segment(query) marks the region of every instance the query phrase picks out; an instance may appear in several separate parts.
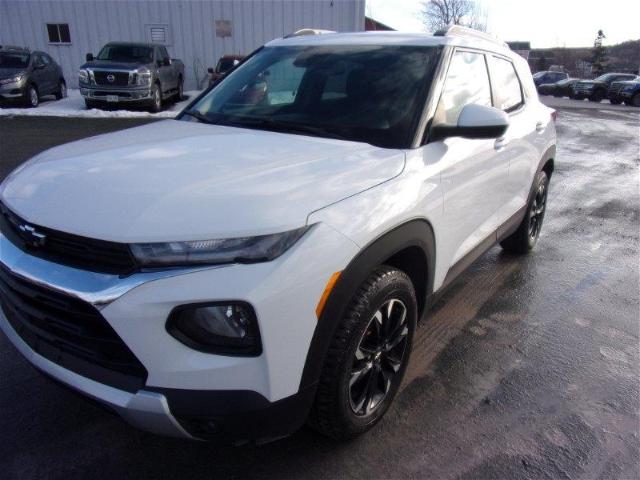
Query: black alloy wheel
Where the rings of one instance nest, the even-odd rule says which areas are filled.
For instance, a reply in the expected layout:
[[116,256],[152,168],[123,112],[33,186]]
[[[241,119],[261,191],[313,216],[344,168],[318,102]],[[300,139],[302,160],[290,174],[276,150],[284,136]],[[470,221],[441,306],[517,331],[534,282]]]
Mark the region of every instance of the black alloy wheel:
[[394,298],[385,302],[374,314],[361,338],[352,362],[348,393],[351,408],[357,416],[370,416],[384,401],[401,368],[407,349],[407,339],[409,330],[407,324],[407,308],[401,300]]

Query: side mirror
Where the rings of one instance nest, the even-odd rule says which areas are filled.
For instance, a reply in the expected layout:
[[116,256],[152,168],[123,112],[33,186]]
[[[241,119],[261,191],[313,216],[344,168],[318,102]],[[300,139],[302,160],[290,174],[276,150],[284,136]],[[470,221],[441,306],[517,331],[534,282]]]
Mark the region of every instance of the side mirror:
[[472,139],[491,139],[501,137],[506,131],[509,125],[509,118],[507,114],[501,110],[493,107],[471,104],[467,104],[461,111],[458,118],[457,125],[435,125],[431,130],[430,139],[435,140],[439,140],[450,137],[460,137]]
[[171,59],[169,58],[164,58],[162,63],[164,67],[165,66],[171,66]]
[[214,73],[214,69],[211,67],[210,66],[207,70],[209,74],[213,74]]
[[86,56],[86,61],[89,62],[94,61],[94,57],[92,53],[87,53]]

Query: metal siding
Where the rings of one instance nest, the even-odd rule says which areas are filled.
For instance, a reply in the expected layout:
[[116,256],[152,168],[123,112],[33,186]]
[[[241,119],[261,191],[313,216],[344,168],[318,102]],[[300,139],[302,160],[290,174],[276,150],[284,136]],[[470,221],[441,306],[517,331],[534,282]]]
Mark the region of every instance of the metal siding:
[[[194,64],[199,62],[203,68],[214,66],[220,56],[227,54],[247,54],[266,42],[305,27],[320,28],[341,31],[360,31],[364,29],[365,0],[223,0],[196,0],[190,1],[166,0],[143,0],[126,2],[117,0],[0,0],[0,44],[20,45],[47,52],[60,64],[70,87],[77,88],[77,70],[88,52],[96,54],[103,45],[110,41],[146,41],[146,24],[168,24],[170,29],[168,50],[172,57],[181,59],[185,63],[186,89],[195,89]],[[49,45],[45,23],[68,23],[71,34],[71,45]],[[228,20],[232,22],[232,36],[228,38],[217,38],[215,32],[215,20]]]

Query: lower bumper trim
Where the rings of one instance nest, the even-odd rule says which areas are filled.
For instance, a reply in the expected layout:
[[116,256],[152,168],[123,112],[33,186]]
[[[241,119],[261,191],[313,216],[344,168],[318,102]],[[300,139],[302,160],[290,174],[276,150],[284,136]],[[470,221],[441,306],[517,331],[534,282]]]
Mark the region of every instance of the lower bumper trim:
[[141,390],[135,393],[131,393],[113,388],[84,377],[62,367],[33,351],[19,336],[13,329],[0,309],[0,326],[11,342],[37,369],[68,387],[103,404],[116,412],[129,423],[143,430],[162,435],[185,438],[193,438],[171,414],[166,397],[156,392]]

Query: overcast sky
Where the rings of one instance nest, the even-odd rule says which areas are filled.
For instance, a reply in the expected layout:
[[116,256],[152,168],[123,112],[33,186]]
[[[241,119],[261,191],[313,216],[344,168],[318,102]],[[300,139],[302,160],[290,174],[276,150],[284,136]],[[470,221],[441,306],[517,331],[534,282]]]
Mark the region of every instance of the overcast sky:
[[[614,44],[627,40],[640,38],[640,1],[636,0],[479,0],[488,17],[488,30],[506,41],[530,41],[533,48],[559,47],[587,47],[592,45],[598,30],[602,29],[606,36],[605,44]],[[366,11],[368,15],[398,30],[407,31],[425,31],[420,16],[424,0],[366,0]]]

